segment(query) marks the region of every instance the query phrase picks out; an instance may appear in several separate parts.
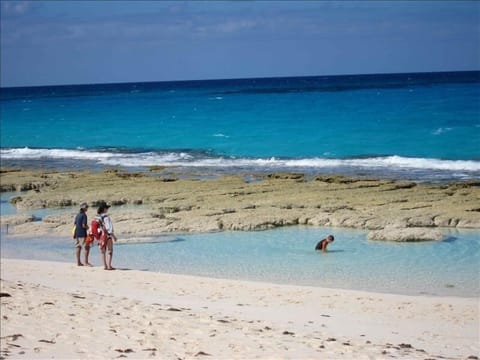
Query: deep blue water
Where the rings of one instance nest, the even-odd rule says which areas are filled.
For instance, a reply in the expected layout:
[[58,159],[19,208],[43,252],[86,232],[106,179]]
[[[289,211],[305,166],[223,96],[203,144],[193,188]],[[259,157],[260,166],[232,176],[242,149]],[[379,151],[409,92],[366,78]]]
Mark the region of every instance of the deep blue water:
[[313,173],[332,173],[413,179],[423,181],[480,178],[480,72],[454,72],[448,73],[397,74],[227,80],[7,88],[1,88],[1,165],[26,165],[58,168],[120,166],[139,168],[152,165],[172,165],[183,169],[200,168],[215,171],[278,171],[289,170]]

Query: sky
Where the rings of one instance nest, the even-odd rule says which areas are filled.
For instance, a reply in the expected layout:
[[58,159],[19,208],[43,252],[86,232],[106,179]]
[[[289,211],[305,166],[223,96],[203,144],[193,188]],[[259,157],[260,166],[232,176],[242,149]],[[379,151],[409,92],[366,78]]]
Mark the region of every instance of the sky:
[[480,70],[480,1],[221,1],[39,1],[1,0],[0,45],[0,87],[102,83],[294,76]]

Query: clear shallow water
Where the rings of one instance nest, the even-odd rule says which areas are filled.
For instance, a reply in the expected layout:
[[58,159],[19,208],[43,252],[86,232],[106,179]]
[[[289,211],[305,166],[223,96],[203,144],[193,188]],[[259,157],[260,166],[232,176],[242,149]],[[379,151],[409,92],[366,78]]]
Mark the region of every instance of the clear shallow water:
[[0,194],[0,215],[4,216],[7,215],[19,215],[24,214],[29,215],[33,215],[35,219],[40,220],[45,216],[51,215],[57,213],[64,212],[67,210],[71,210],[77,212],[78,210],[76,206],[74,207],[45,208],[37,209],[18,209],[10,202],[12,198],[18,196],[22,196],[22,192],[4,192]]
[[[367,241],[365,232],[358,230],[300,227],[291,227],[259,232],[232,232],[159,236],[164,242],[137,244],[116,244],[114,262],[117,267],[144,270],[224,278],[251,280],[287,284],[307,285],[394,293],[460,296],[480,296],[480,275],[478,269],[480,262],[480,236],[478,232],[462,231],[450,231],[446,240],[441,242],[409,243],[388,243]],[[1,243],[2,257],[6,257],[73,262],[73,249],[71,239],[12,239],[4,234]],[[330,245],[328,254],[314,252],[315,243],[329,233],[335,234],[336,240]],[[92,260],[97,266],[101,263],[96,247],[92,252]]]

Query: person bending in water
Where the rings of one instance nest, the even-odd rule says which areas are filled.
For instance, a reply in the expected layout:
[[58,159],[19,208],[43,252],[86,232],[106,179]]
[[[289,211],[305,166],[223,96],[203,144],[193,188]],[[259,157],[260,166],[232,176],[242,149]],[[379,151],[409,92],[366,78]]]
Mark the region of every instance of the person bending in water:
[[315,250],[320,250],[323,252],[327,252],[327,248],[328,244],[334,241],[334,236],[332,235],[328,235],[327,237],[318,242],[315,248]]

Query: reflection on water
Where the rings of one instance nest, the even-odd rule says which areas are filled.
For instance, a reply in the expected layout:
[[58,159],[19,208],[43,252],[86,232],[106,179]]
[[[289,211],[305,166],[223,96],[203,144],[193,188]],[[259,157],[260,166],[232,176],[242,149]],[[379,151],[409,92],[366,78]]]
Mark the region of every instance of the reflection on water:
[[[392,243],[367,241],[365,231],[343,229],[303,227],[298,226],[259,232],[228,232],[201,234],[163,235],[153,238],[136,238],[137,243],[115,244],[114,265],[119,268],[156,271],[223,278],[240,279],[281,283],[409,294],[418,294],[464,296],[480,296],[480,278],[478,267],[480,260],[480,238],[475,231],[449,231],[445,241],[416,243]],[[73,241],[67,238],[15,239],[3,235],[1,243],[2,257],[74,262]],[[315,252],[314,248],[319,239],[330,233],[334,234],[336,241],[329,245],[328,253]],[[98,266],[101,262],[98,250],[94,249],[90,259]]]
[[451,236],[446,237],[443,241],[443,242],[447,242],[452,243],[456,241],[457,239],[458,238]]

